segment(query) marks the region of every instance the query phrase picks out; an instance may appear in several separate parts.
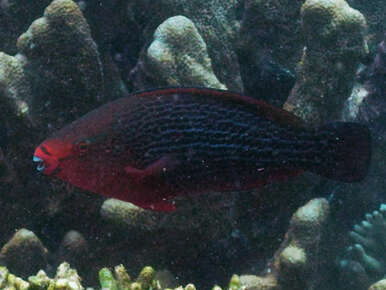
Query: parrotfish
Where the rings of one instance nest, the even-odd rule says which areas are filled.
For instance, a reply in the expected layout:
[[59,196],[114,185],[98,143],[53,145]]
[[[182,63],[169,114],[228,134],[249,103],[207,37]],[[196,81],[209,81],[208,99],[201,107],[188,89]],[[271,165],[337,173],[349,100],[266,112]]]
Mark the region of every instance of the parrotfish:
[[295,176],[306,170],[326,177],[344,182],[354,182],[362,180],[366,175],[369,167],[371,142],[369,130],[363,125],[357,123],[339,122],[331,123],[318,128],[309,128],[296,116],[284,110],[247,96],[226,91],[203,88],[167,88],[136,93],[103,105],[61,129],[40,144],[34,152],[33,161],[37,162],[37,170],[60,179],[84,190],[130,202],[142,208],[160,211],[171,211],[176,208],[171,199],[177,196],[215,191],[223,192],[254,189],[273,181]]

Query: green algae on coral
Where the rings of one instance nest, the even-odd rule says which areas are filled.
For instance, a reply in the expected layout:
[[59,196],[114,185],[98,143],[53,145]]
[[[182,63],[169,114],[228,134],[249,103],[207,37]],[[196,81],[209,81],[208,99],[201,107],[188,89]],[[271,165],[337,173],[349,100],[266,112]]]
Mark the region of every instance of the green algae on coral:
[[107,268],[104,268],[99,271],[99,278],[101,286],[104,289],[114,290],[118,290],[118,287],[117,282],[114,277],[112,272]]
[[118,287],[121,289],[129,289],[130,285],[131,282],[132,284],[131,278],[123,265],[119,265],[114,268],[114,271],[115,275],[118,285]]
[[154,269],[152,267],[148,266],[145,266],[141,271],[136,281],[136,282],[141,284],[142,288],[146,289],[148,288],[152,288],[155,275]]
[[100,283],[103,289],[116,290],[147,290],[145,289],[161,290],[161,287],[159,281],[155,279],[155,273],[153,268],[149,266],[144,267],[135,281],[131,281],[130,277],[127,273],[125,268],[122,264],[114,268],[114,273],[109,270],[108,268],[104,268],[99,271],[99,277]]
[[30,283],[32,289],[47,289],[51,282],[51,280],[43,270],[39,270],[39,271],[35,276],[31,276],[28,278],[28,282]]
[[5,267],[0,266],[0,289],[7,290],[30,290],[31,288],[29,283],[14,275],[10,273],[9,272],[7,268]]
[[238,290],[242,289],[241,286],[241,284],[239,276],[234,274],[231,278],[231,280],[230,280],[228,289],[231,290]]

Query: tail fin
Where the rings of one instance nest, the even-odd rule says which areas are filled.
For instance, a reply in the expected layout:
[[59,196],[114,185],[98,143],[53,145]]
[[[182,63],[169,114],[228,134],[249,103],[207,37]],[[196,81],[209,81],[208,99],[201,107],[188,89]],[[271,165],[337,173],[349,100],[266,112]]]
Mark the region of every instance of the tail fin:
[[337,122],[328,124],[319,128],[319,133],[326,137],[328,141],[327,146],[325,162],[322,163],[322,166],[315,168],[314,172],[326,177],[344,182],[356,182],[360,181],[366,177],[370,163],[371,155],[371,137],[369,129],[365,126],[357,123],[343,122]]

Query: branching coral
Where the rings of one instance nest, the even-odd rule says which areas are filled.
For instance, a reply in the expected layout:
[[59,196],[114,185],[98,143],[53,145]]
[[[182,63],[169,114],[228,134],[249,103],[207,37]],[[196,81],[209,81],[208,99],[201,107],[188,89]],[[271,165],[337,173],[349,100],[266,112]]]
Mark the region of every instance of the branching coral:
[[207,48],[205,43],[192,21],[183,16],[176,16],[168,19],[161,24],[156,30],[154,34],[154,39],[148,48],[144,61],[143,73],[148,79],[147,83],[154,83],[153,87],[162,86],[200,86],[224,89],[227,87],[221,84],[212,71],[212,64],[207,52]]
[[34,21],[27,31],[19,37],[17,45],[20,53],[25,56],[26,61],[23,66],[28,76],[33,76],[33,80],[39,83],[39,92],[33,91],[35,98],[35,109],[40,106],[49,110],[59,106],[75,111],[86,111],[90,103],[102,101],[104,95],[103,84],[103,70],[97,47],[91,36],[89,27],[79,8],[74,2],[67,0],[55,0],[45,9],[44,16]]
[[240,277],[241,284],[248,289],[264,290],[275,289],[309,289],[316,286],[312,284],[317,282],[317,279],[310,278],[320,273],[313,272],[318,268],[317,264],[321,262],[320,255],[321,251],[319,246],[323,237],[329,214],[329,207],[328,202],[324,199],[313,199],[304,206],[298,209],[291,219],[290,227],[281,246],[274,256],[273,261],[268,265],[265,276],[260,276],[244,275]]
[[240,4],[238,0],[226,1],[219,1],[215,0],[205,1],[195,0],[197,1],[163,0],[155,2],[150,0],[139,0],[129,2],[129,12],[131,17],[130,21],[134,22],[136,27],[140,27],[143,46],[151,37],[157,26],[168,18],[179,15],[182,15],[191,20],[207,45],[209,57],[211,58],[213,69],[219,81],[229,89],[236,91],[242,91],[243,85],[241,80],[239,64],[237,58],[234,47],[234,43],[238,26],[238,22],[236,18],[236,13],[237,9]]
[[294,113],[309,123],[315,125],[319,125],[329,120],[335,120],[339,119],[344,102],[350,95],[352,84],[359,62],[367,52],[367,46],[364,36],[366,28],[366,20],[360,12],[351,8],[344,0],[333,1],[329,0],[307,0],[303,5],[301,10],[304,34],[306,43],[302,58],[298,66],[297,81],[286,103],[284,108]]
[[[22,116],[31,115],[31,107],[33,107],[35,119],[43,108],[54,113],[50,118],[58,118],[57,105],[67,109],[67,122],[71,111],[78,115],[90,108],[90,102],[102,101],[104,95],[103,84],[103,71],[96,44],[91,37],[88,25],[77,5],[69,0],[55,0],[45,10],[43,18],[36,19],[26,32],[20,36],[17,42],[19,53],[14,56],[10,56],[4,53],[0,53],[0,94],[8,98],[7,104],[10,111]],[[46,122],[49,118],[49,114],[45,114]]]
[[[18,53],[14,56],[0,52],[0,95],[4,122],[11,123],[12,130],[16,131],[11,118],[20,118],[29,126],[35,118],[43,121],[37,125],[33,143],[24,137],[27,126],[23,127],[21,138],[12,143],[14,167],[25,176],[26,182],[20,183],[27,205],[21,216],[26,223],[38,229],[37,235],[47,233],[46,222],[51,223],[51,229],[64,225],[60,237],[73,225],[85,228],[102,254],[91,261],[83,254],[92,248],[94,256],[100,254],[78,233],[70,232],[59,246],[59,240],[53,241],[51,247],[60,247],[50,267],[56,267],[58,261],[76,259],[82,261],[70,261],[81,273],[83,268],[95,268],[94,260],[107,259],[99,263],[115,265],[108,260],[112,256],[124,261],[130,272],[140,262],[126,257],[151,256],[151,260],[173,258],[173,265],[187,263],[185,257],[198,257],[209,244],[230,235],[239,232],[236,216],[241,207],[227,195],[226,200],[231,206],[220,208],[221,213],[216,215],[214,206],[191,206],[188,211],[168,216],[146,212],[125,203],[109,200],[104,202],[99,215],[101,200],[84,195],[82,202],[75,201],[71,191],[66,191],[67,207],[60,205],[54,211],[61,217],[45,213],[41,206],[48,193],[60,204],[63,199],[57,197],[65,190],[55,188],[55,181],[42,181],[31,173],[28,161],[35,142],[54,127],[59,127],[101,103],[125,94],[125,88],[111,58],[110,49],[116,37],[127,34],[136,39],[129,47],[137,46],[135,53],[127,49],[136,68],[126,81],[135,88],[146,88],[157,85],[208,86],[243,91],[243,84],[240,75],[240,60],[245,66],[263,60],[264,65],[272,61],[279,73],[272,76],[293,76],[274,61],[278,59],[292,69],[294,60],[301,52],[299,8],[302,3],[285,0],[257,0],[243,1],[200,1],[161,0],[121,1],[77,1],[80,7],[70,0],[53,0],[37,20],[19,38],[17,44]],[[363,35],[365,23],[361,14],[348,6],[344,1],[308,0],[302,7],[303,23],[307,48],[299,65],[298,82],[287,105],[294,111],[311,123],[335,117],[348,89],[358,62],[367,51]],[[286,237],[262,276],[246,275],[233,277],[229,286],[231,290],[243,287],[257,289],[301,289],[313,287],[321,276],[319,272],[320,252],[329,209],[326,200],[317,199],[298,210],[293,217]],[[9,274],[3,267],[0,273],[0,286],[26,290],[29,285],[39,289],[52,288],[82,289],[79,276],[65,264],[53,280],[42,272],[26,281]],[[122,266],[113,270],[103,269],[100,273],[102,287],[112,289],[141,289],[150,284],[155,289],[169,285],[158,285],[151,269],[146,268],[137,280],[131,280]],[[3,260],[13,272],[12,258],[27,259],[28,255],[7,257],[10,247],[9,243],[3,250]],[[23,25],[37,18],[43,12],[43,0],[35,6],[36,10],[22,21]],[[284,199],[263,190],[259,194],[267,194],[265,201],[282,204]],[[92,207],[96,208],[93,220],[82,214]],[[16,1],[2,1],[1,5],[11,4],[5,11],[12,12]],[[121,249],[111,242],[114,233],[120,237]],[[17,202],[8,211],[16,212],[23,207]],[[12,37],[7,37],[5,46],[18,37],[10,30]],[[244,14],[241,33],[238,38],[240,14]],[[27,147],[21,154],[16,149],[16,143]],[[35,224],[27,219],[39,211]],[[239,60],[236,55],[235,39],[239,40]],[[10,224],[4,232],[8,233],[19,225]],[[122,30],[113,34],[117,22]],[[245,75],[256,73],[253,66]],[[255,40],[255,27],[261,37]],[[196,289],[190,284],[181,289]],[[28,203],[40,202],[34,208]],[[54,184],[49,190],[43,185]],[[292,191],[297,194],[302,185]],[[133,246],[133,240],[143,248]],[[248,220],[245,227],[251,227]]]

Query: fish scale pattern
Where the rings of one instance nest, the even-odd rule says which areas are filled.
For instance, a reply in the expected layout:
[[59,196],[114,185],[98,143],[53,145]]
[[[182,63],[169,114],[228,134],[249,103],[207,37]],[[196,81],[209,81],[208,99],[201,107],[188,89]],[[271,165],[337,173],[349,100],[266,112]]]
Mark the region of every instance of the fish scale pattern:
[[253,107],[242,104],[227,102],[220,102],[216,99],[179,94],[134,99],[129,110],[118,117],[115,126],[116,131],[123,132],[119,138],[135,156],[138,166],[143,168],[165,156],[173,155],[182,164],[189,164],[189,167],[183,166],[174,171],[182,178],[194,176],[199,179],[209,176],[216,178],[221,175],[223,179],[241,178],[250,175],[256,175],[259,170],[263,176],[267,171],[285,167],[296,168],[304,168],[317,165],[325,148],[320,141],[321,137],[315,134],[314,130],[296,129],[279,125],[258,115]]

